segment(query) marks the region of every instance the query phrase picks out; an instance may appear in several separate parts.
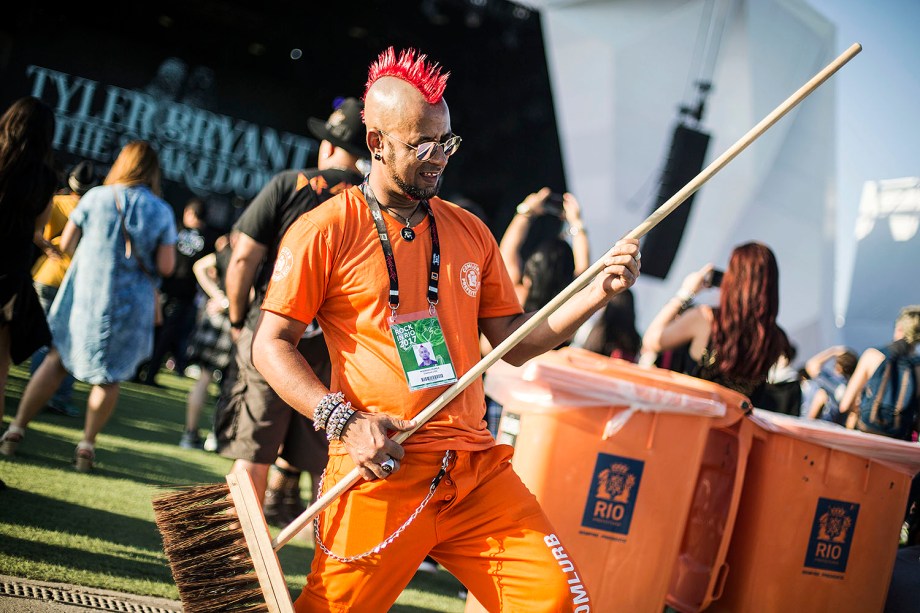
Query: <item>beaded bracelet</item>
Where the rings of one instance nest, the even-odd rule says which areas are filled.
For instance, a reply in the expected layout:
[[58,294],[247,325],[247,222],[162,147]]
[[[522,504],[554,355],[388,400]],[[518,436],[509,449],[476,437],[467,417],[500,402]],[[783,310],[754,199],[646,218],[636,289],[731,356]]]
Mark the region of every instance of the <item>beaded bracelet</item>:
[[314,427],[316,431],[326,428],[330,416],[336,407],[345,401],[345,395],[341,392],[326,394],[318,404],[314,412]]
[[345,403],[337,406],[329,423],[326,434],[329,441],[340,440],[346,423],[354,412],[351,408],[351,403]]
[[322,398],[315,408],[313,417],[314,427],[317,431],[325,428],[329,416],[336,403],[336,395],[332,393],[329,393]]
[[355,412],[351,407],[351,402],[347,402],[339,405],[338,404],[329,421],[326,434],[327,440],[331,442],[336,440],[340,440],[346,424]]

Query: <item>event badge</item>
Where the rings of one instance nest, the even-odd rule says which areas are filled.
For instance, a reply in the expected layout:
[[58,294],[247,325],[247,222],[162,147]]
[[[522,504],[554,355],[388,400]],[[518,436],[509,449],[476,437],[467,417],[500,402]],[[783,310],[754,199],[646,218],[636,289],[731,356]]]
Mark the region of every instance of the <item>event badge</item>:
[[440,323],[432,308],[432,312],[422,312],[391,317],[390,322],[391,330],[402,367],[406,376],[410,391],[415,391],[454,383],[457,379]]

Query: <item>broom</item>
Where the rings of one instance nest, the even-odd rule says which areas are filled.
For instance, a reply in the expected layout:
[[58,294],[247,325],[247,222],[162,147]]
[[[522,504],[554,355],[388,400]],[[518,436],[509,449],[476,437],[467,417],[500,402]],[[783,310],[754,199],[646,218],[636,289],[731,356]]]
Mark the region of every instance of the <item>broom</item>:
[[[265,611],[286,613],[293,610],[286,584],[275,552],[362,477],[356,467],[269,542],[267,525],[247,473],[242,471],[227,476],[227,486],[219,485],[190,487],[154,499],[156,523],[163,537],[165,551],[186,612],[213,611],[247,612]],[[862,50],[861,44],[855,43],[784,101],[624,238],[641,238],[774,124]],[[417,425],[413,430],[396,434],[393,439],[401,444],[561,306],[590,283],[605,268],[602,259],[596,262],[415,417]]]

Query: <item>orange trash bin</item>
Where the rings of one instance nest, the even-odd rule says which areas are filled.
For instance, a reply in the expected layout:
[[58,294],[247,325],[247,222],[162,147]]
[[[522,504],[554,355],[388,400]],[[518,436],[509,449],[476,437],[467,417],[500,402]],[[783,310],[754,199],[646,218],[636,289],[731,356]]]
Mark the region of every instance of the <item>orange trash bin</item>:
[[916,444],[849,430],[821,422],[756,411],[753,419],[758,425],[749,460],[740,509],[727,560],[729,569],[723,595],[710,607],[710,611],[825,611],[862,613],[883,611],[891,577],[912,476],[920,471],[920,448]]
[[[577,349],[564,349],[543,355],[517,370],[503,365],[486,376],[487,392],[503,405],[499,441],[515,445],[513,467],[536,497],[581,571],[595,611],[660,612],[666,603],[686,611],[701,611],[721,589],[729,538],[735,519],[754,426],[743,416],[749,405],[746,397],[720,386],[669,371],[649,369]],[[470,594],[466,612],[483,610]]]

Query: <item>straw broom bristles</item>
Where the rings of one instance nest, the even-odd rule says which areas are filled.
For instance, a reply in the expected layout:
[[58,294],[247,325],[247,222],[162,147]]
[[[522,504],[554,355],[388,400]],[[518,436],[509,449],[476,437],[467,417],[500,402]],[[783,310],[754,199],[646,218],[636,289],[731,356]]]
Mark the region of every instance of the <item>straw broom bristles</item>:
[[243,613],[269,612],[237,515],[228,484],[190,486],[173,493],[162,495],[153,500],[156,524],[162,536],[164,549],[186,613],[224,612]]

